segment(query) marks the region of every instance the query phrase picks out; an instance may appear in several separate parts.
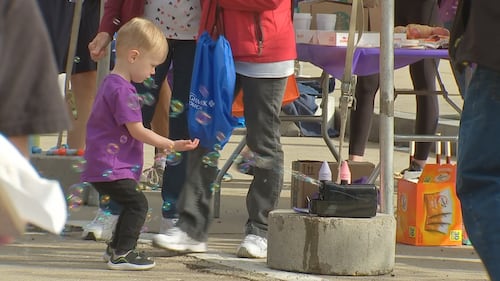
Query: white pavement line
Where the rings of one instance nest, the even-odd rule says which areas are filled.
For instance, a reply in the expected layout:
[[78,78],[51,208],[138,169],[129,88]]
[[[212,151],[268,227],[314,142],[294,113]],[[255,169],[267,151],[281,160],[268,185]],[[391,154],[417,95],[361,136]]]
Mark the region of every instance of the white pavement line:
[[406,255],[402,255],[398,254],[397,256],[396,254],[396,259],[400,258],[409,259],[428,260],[445,261],[450,262],[448,261],[464,262],[481,263],[481,261],[479,257],[473,258],[463,258],[445,257],[439,256],[441,257],[427,256],[422,256]]
[[257,273],[263,275],[281,280],[289,280],[312,281],[323,281],[328,280],[322,278],[301,273],[297,273],[275,270],[267,267],[266,260],[264,259],[246,259],[238,258],[233,255],[222,253],[198,253],[189,255],[205,261],[215,263],[222,265],[239,269],[244,271]]

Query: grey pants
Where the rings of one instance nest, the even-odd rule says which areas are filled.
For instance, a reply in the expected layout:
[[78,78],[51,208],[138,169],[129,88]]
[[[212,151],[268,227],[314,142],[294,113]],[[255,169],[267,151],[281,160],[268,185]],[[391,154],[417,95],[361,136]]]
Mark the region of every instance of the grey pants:
[[[250,185],[246,200],[248,219],[245,226],[245,234],[253,234],[263,237],[267,237],[268,221],[268,213],[277,206],[283,183],[283,151],[281,146],[279,129],[280,123],[279,114],[282,100],[288,77],[282,78],[253,78],[237,75],[237,89],[242,88],[244,93],[243,97],[247,132],[246,139],[248,147],[256,154],[254,173],[254,178]],[[178,227],[187,233],[190,237],[199,241],[206,241],[211,219],[211,202],[212,196],[211,185],[215,179],[217,168],[208,166],[202,163],[202,157],[210,151],[201,147],[188,153],[188,163],[186,181],[184,185],[177,205],[179,216]]]

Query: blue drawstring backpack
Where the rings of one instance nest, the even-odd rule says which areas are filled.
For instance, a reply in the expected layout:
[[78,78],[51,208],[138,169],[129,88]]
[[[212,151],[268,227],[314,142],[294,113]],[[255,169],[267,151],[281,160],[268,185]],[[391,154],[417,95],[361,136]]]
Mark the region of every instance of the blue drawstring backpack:
[[188,111],[188,125],[190,137],[200,139],[200,146],[211,149],[217,144],[223,147],[228,141],[232,133],[233,127],[238,122],[232,115],[232,106],[235,87],[236,76],[232,52],[228,41],[223,35],[219,35],[216,39],[213,39],[208,32],[204,32],[199,38],[197,43],[190,91]]

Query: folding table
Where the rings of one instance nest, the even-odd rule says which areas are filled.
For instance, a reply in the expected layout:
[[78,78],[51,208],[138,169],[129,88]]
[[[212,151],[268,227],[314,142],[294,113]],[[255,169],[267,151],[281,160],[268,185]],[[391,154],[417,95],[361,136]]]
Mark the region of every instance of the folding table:
[[[297,44],[298,60],[311,63],[322,70],[321,78],[322,92],[321,115],[313,116],[285,116],[281,117],[281,121],[315,121],[320,122],[322,137],[335,158],[339,160],[338,152],[328,134],[328,79],[330,75],[337,79],[341,79],[344,71],[347,47],[318,45],[314,44],[302,44]],[[448,59],[448,49],[418,49],[394,48],[394,69],[398,69],[406,66],[426,58],[441,59]],[[354,51],[352,70],[354,75],[363,76],[379,73],[380,48],[363,48],[359,47]],[[243,138],[218,173],[215,182],[220,187],[224,175],[235,161],[239,154],[246,144],[245,138]],[[420,141],[457,141],[457,136],[437,136],[411,135],[409,136],[395,136],[395,141],[407,141],[411,140]],[[460,108],[450,99],[437,71],[438,84],[441,90],[432,93],[442,95],[445,99],[456,111],[460,113]],[[220,214],[220,188],[214,192],[214,217],[218,218]],[[371,181],[379,172],[379,166],[378,164],[374,172],[370,177]]]

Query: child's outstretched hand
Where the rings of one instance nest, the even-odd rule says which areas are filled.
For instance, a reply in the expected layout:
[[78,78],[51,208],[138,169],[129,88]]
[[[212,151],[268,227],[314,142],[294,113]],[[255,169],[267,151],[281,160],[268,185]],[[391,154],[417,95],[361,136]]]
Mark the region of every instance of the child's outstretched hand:
[[194,140],[178,140],[174,141],[174,145],[173,150],[176,151],[184,151],[191,150],[195,149],[198,145],[199,143],[199,139],[195,138]]

